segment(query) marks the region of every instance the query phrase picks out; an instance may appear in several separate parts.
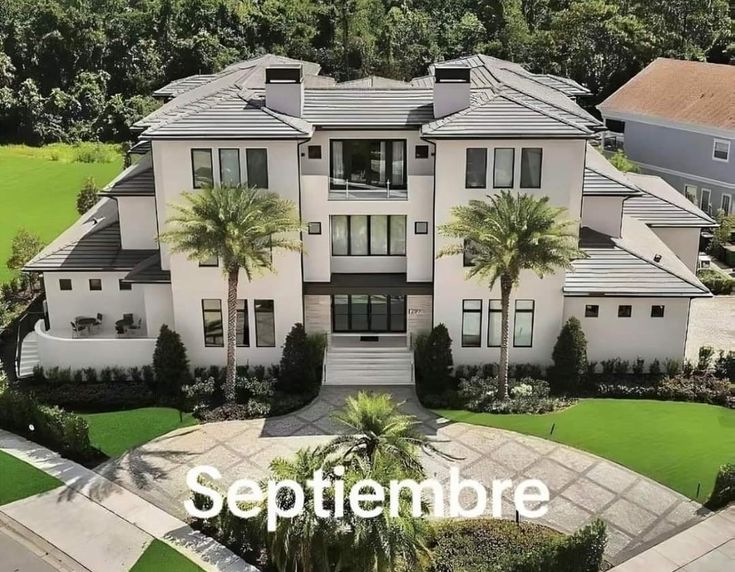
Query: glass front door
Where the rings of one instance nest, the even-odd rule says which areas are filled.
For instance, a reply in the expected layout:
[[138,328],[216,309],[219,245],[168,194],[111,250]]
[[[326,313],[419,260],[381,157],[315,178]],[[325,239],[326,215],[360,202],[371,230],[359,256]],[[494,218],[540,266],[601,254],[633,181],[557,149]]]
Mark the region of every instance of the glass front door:
[[333,332],[338,333],[402,333],[406,332],[406,311],[405,296],[353,294],[354,295],[332,295],[332,320]]

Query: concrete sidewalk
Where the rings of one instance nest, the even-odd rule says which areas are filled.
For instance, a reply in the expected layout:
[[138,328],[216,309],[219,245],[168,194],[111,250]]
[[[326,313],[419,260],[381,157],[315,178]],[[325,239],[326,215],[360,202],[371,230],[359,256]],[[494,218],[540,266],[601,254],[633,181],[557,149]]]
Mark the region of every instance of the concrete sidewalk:
[[735,504],[694,526],[670,538],[614,568],[611,572],[723,572],[735,570]]
[[165,541],[205,570],[227,572],[258,572],[255,568],[215,541],[191,529],[188,525],[127,490],[92,471],[64,458],[45,448],[13,434],[0,430],[0,449],[59,479],[65,486],[2,506],[0,511],[27,529],[35,531],[42,538],[92,572],[127,572],[154,538]]

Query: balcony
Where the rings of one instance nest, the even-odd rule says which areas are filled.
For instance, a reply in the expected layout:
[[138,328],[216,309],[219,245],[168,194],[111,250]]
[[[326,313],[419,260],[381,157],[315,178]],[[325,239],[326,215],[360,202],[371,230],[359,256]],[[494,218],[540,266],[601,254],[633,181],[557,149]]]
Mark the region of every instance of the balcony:
[[338,179],[329,177],[329,193],[328,198],[330,201],[343,200],[368,201],[373,200],[402,200],[404,201],[408,199],[408,192],[407,188],[391,188],[390,181],[386,182],[385,186],[379,186],[352,182],[344,179]]

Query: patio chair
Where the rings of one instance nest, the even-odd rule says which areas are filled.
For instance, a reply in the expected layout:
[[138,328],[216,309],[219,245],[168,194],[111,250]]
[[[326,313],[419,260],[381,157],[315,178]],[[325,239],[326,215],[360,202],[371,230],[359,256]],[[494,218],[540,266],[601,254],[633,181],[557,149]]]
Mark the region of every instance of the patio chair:
[[134,332],[132,333],[136,333],[136,331],[140,331],[142,328],[142,320],[140,317],[137,322],[138,323],[132,323],[128,326],[128,330],[130,330]]
[[124,313],[123,316],[123,320],[124,320],[130,324],[133,324],[134,322],[134,315],[131,313]]
[[72,337],[74,338],[78,337],[79,331],[76,324],[74,322],[70,322],[71,327],[72,331]]
[[99,331],[100,328],[102,324],[103,319],[103,315],[101,313],[97,313],[94,324],[93,324],[95,328]]

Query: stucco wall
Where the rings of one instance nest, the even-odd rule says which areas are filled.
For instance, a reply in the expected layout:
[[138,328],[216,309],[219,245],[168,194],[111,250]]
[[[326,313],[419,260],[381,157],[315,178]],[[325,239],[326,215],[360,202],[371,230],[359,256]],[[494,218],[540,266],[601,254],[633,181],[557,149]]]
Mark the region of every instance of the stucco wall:
[[623,201],[624,197],[597,197],[588,195],[583,197],[582,216],[582,225],[611,236],[616,237],[620,237],[621,233],[622,209]]
[[686,265],[691,271],[696,272],[699,248],[699,237],[701,228],[675,228],[653,227],[653,231]]
[[[564,320],[575,315],[580,321],[588,343],[587,355],[590,361],[599,361],[607,359],[618,358],[631,361],[639,357],[644,358],[649,363],[654,359],[664,360],[668,358],[681,360],[684,354],[690,300],[679,298],[610,298],[588,297],[566,297],[564,301]],[[599,318],[584,318],[586,304],[599,304]],[[628,318],[617,318],[619,304],[628,304],[632,306],[632,316]],[[665,305],[664,318],[654,318],[650,316],[652,304]]]
[[118,197],[117,200],[120,224],[121,240],[123,249],[158,249],[157,235],[156,208],[154,197]]

